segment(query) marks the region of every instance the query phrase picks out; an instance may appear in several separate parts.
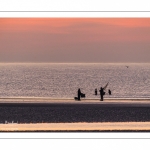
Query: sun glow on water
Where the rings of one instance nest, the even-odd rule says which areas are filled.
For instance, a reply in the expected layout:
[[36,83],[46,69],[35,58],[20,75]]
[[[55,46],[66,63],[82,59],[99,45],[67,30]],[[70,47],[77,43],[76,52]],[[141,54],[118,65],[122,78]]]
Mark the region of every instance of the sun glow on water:
[[[21,63],[5,64],[1,63],[0,66],[0,86],[1,98],[22,97],[36,97],[51,98],[62,99],[60,98],[73,99],[77,94],[77,89],[81,87],[81,92],[86,94],[86,99],[99,99],[99,87],[104,86],[109,82],[106,92],[105,98],[110,99],[122,99],[139,98],[148,99],[150,98],[150,94],[148,90],[150,87],[150,80],[149,76],[150,72],[150,64],[122,64],[124,63],[118,64],[110,63],[106,64],[98,63],[91,63],[86,64],[82,63],[73,64],[75,63],[68,64],[64,63],[60,64],[52,63],[30,64]],[[94,93],[96,87],[98,90],[98,96],[95,96]],[[108,89],[111,89],[113,95],[108,95]],[[125,66],[129,66],[128,68]]]

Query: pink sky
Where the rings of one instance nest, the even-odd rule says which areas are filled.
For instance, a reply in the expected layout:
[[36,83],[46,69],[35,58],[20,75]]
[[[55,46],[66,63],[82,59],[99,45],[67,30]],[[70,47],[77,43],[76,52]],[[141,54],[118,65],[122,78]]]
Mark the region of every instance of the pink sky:
[[0,62],[141,62],[150,62],[150,18],[0,18]]

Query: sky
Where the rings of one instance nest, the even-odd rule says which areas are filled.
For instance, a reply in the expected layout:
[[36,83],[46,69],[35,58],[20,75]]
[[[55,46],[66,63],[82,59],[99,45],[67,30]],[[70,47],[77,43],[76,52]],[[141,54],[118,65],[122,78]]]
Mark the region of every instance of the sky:
[[39,63],[43,62],[45,63],[50,62],[57,63],[125,63],[150,63],[150,18],[0,18],[0,62],[28,62]]

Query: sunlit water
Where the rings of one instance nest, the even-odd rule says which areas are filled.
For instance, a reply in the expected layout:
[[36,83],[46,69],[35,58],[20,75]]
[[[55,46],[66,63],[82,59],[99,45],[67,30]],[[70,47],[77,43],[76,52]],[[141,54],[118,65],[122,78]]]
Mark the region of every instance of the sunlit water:
[[[150,64],[50,64],[52,63],[46,64],[8,64],[0,63],[0,98],[23,97],[34,97],[57,98],[63,98],[72,99],[77,96],[77,92],[78,88],[81,88],[81,92],[86,94],[86,99],[99,99],[99,90],[101,86],[105,86],[109,82],[108,86],[106,89],[106,93],[105,98],[116,98],[120,99],[137,98],[150,99]],[[95,88],[99,89],[98,90],[98,96],[95,96],[94,93]],[[108,95],[108,89],[112,90],[112,95]],[[129,66],[128,68],[125,66]]]

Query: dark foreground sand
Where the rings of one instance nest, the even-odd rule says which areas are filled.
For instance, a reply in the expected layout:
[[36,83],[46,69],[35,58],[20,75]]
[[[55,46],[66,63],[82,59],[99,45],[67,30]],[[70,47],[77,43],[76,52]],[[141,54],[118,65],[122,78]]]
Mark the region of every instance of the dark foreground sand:
[[97,101],[88,100],[88,101],[84,100],[80,101],[68,100],[64,101],[58,100],[54,100],[56,101],[37,101],[31,102],[26,101],[22,102],[9,101],[9,102],[5,101],[0,103],[0,123],[5,123],[5,121],[12,122],[12,121],[20,123],[63,123],[84,122],[141,122],[150,121],[150,101],[113,101],[107,100],[102,102],[97,100]]
[[[84,100],[80,101],[68,100],[47,100],[43,101],[43,100],[36,101],[32,100],[33,101],[23,100],[22,101],[16,100],[0,100],[0,124],[4,124],[6,122],[18,122],[19,125],[26,123],[30,124],[37,123],[51,123],[94,123],[110,123],[122,122],[126,123],[131,122],[150,122],[150,100],[123,100],[119,101],[111,100],[106,100],[102,102],[97,100]],[[100,130],[95,126],[91,130]],[[118,126],[113,130],[119,130],[120,132],[120,127]],[[144,130],[144,128],[138,128],[132,130]],[[129,130],[129,128],[122,128],[122,130]],[[147,132],[150,128],[145,128]],[[5,124],[6,126],[11,125],[9,124]],[[108,126],[107,130],[110,128]],[[2,127],[0,129],[2,132]],[[42,127],[42,131],[44,131],[43,129]],[[50,131],[50,127],[48,130]],[[57,127],[57,131],[59,130]]]

